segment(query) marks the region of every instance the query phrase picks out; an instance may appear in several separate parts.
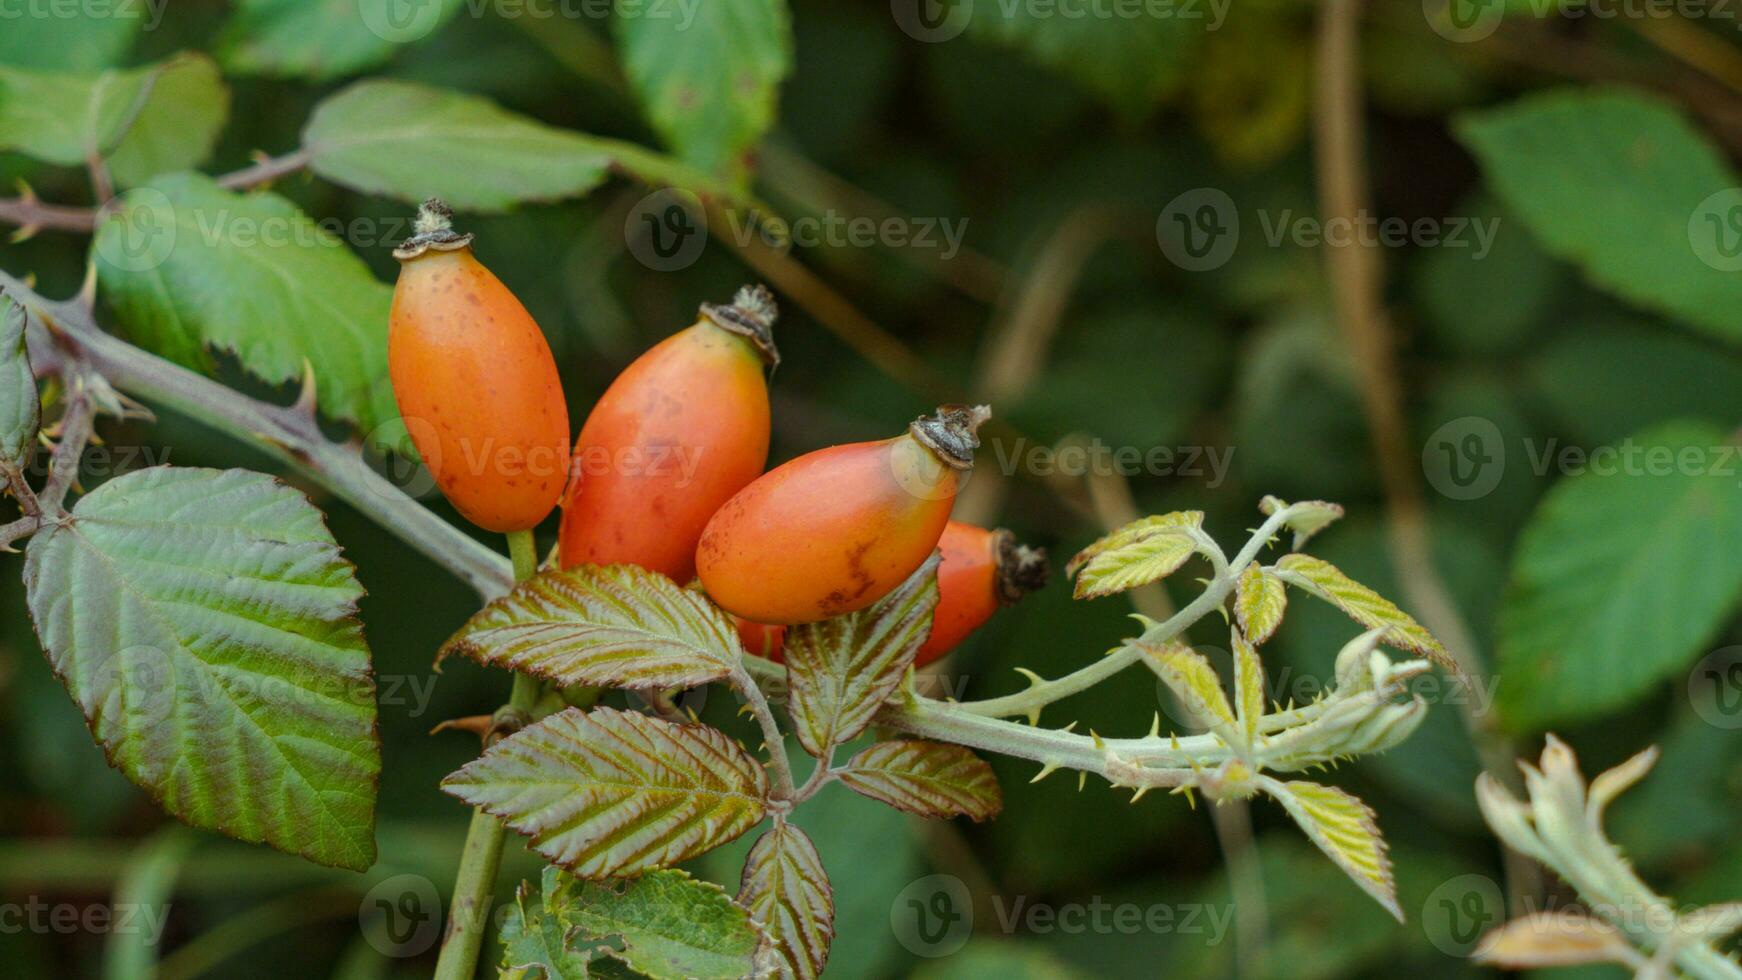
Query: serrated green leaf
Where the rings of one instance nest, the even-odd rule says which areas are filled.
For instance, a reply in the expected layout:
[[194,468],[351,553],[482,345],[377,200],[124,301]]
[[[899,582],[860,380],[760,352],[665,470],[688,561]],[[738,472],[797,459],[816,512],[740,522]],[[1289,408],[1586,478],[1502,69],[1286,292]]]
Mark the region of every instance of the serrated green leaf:
[[1261,644],[1270,638],[1283,620],[1287,603],[1286,589],[1282,580],[1268,569],[1254,562],[1243,571],[1237,585],[1234,608],[1237,621],[1246,637],[1254,644]]
[[835,909],[831,884],[814,844],[802,830],[785,821],[779,821],[757,841],[746,857],[737,901],[766,932],[772,942],[772,974],[786,980],[814,980],[821,975],[833,941]]
[[1456,124],[1456,134],[1477,158],[1491,187],[1552,255],[1577,263],[1591,280],[1641,306],[1674,316],[1720,339],[1742,342],[1742,277],[1702,259],[1700,248],[1728,247],[1730,202],[1712,197],[1742,184],[1712,143],[1670,103],[1636,91],[1565,89],[1533,95],[1505,106],[1466,115]]
[[722,175],[741,185],[749,172],[748,157],[775,120],[779,84],[791,69],[792,51],[790,15],[783,0],[737,0],[726,3],[697,3],[687,17],[672,10],[661,16],[657,8],[646,4],[619,5],[613,23],[624,70],[651,123],[680,158],[708,172]]
[[[563,874],[551,904],[562,909],[563,920],[571,925],[570,945],[593,944],[603,956],[615,958],[646,977],[692,980],[734,980],[755,975],[755,962],[768,942],[746,909],[735,903],[720,886],[694,878],[680,870],[659,870],[627,881],[580,881]],[[553,875],[546,873],[547,888]]]
[[362,591],[318,512],[300,493],[267,476],[247,472],[164,467],[115,477],[79,501],[69,522],[46,527],[29,542],[25,573],[30,610],[43,646],[111,762],[182,821],[249,841],[260,841],[324,864],[363,870],[375,861],[374,808],[380,759],[369,652],[354,613]]
[[1259,784],[1285,808],[1313,843],[1400,922],[1405,920],[1397,899],[1395,883],[1386,844],[1379,830],[1373,811],[1360,799],[1340,789],[1305,781],[1281,781],[1261,775]]
[[1273,568],[1286,583],[1305,590],[1332,604],[1359,623],[1371,629],[1385,627],[1392,631],[1386,642],[1430,659],[1446,668],[1455,670],[1456,666],[1439,642],[1419,623],[1388,600],[1351,579],[1330,563],[1312,556],[1296,553],[1283,557]]
[[1264,690],[1265,680],[1262,665],[1255,648],[1240,628],[1236,627],[1231,632],[1232,653],[1234,673],[1235,703],[1242,733],[1247,746],[1254,745],[1258,735],[1258,724],[1264,713]]
[[1232,745],[1239,744],[1235,715],[1222,688],[1219,676],[1206,658],[1182,643],[1175,641],[1160,645],[1133,643],[1143,652],[1144,660],[1193,715]]
[[892,593],[865,610],[787,630],[785,656],[790,695],[788,706],[796,736],[806,751],[821,759],[834,746],[854,738],[869,725],[875,712],[894,692],[928,635],[938,599],[937,574],[938,558],[936,553]]
[[219,56],[227,70],[240,74],[257,74],[325,81],[362,71],[385,61],[401,46],[425,40],[463,8],[463,0],[432,0],[410,4],[400,0],[345,0],[341,2],[310,2],[306,0],[238,0],[236,13],[225,26],[219,42]]
[[1285,523],[1295,534],[1292,547],[1298,551],[1313,536],[1344,516],[1344,509],[1341,505],[1321,500],[1300,501],[1292,504],[1267,494],[1260,501],[1260,511],[1267,516],[1272,516],[1288,508],[1294,508],[1293,512]]
[[665,576],[631,565],[605,567],[585,565],[566,571],[548,571],[519,584],[509,594],[488,604],[440,648],[438,660],[460,653],[483,664],[531,674],[562,686],[605,686],[657,691],[693,687],[727,678],[741,656],[733,621],[698,593],[680,587]]
[[553,909],[549,903],[562,879],[560,870],[547,865],[542,875],[542,886],[534,896],[530,882],[521,882],[501,924],[498,937],[503,947],[498,980],[587,980],[589,955],[571,948],[567,938],[569,927],[562,919],[560,909]]
[[443,780],[446,792],[503,818],[509,827],[532,838],[535,849],[553,862],[585,878],[634,875],[679,863],[739,836],[763,819],[768,788],[766,773],[739,744],[717,730],[700,724],[676,724],[636,713],[600,707],[588,712],[573,708],[551,716],[492,746],[479,758]]
[[392,294],[344,244],[283,198],[270,193],[236,194],[201,175],[183,174],[163,177],[123,195],[120,206],[98,230],[94,250],[100,287],[114,306],[120,322],[134,341],[184,366],[211,372],[213,363],[207,348],[233,352],[250,373],[275,384],[302,379],[306,360],[313,367],[321,409],[330,416],[356,422],[363,430],[396,416],[386,365],[386,333]]
[[926,817],[943,818],[966,816],[978,823],[996,816],[1002,807],[1002,795],[991,766],[962,746],[908,739],[880,742],[857,753],[840,772],[839,780],[859,793],[905,811]]
[[[1667,679],[1680,676],[1734,613],[1742,586],[1742,496],[1736,489],[1734,436],[1713,425],[1673,423],[1630,438],[1637,464],[1572,476],[1551,488],[1519,540],[1500,617],[1497,668],[1501,714],[1508,726],[1525,731],[1586,719],[1619,709],[1649,694]],[[1694,469],[1673,461],[1696,460]]]
[[1196,552],[1197,544],[1192,532],[1202,526],[1203,512],[1187,511],[1149,517],[1112,532],[1082,550],[1067,564],[1066,575],[1076,577],[1074,596],[1079,599],[1096,598],[1131,590],[1160,580],[1179,568]]
[[135,186],[155,176],[190,169],[206,162],[229,117],[230,93],[214,61],[204,54],[182,54],[164,64],[141,111],[107,161],[116,183],[123,187]]
[[29,450],[34,446],[40,424],[40,399],[26,344],[26,310],[8,296],[0,294],[0,465],[19,469]]

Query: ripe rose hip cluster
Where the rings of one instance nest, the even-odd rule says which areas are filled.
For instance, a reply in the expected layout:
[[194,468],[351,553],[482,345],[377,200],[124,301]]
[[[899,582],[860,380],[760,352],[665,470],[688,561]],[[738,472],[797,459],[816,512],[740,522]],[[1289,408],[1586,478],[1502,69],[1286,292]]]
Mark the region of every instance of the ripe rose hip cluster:
[[[771,334],[777,308],[765,287],[744,288],[729,305],[704,304],[697,322],[653,347],[622,372],[593,407],[573,447],[573,458],[620,458],[626,452],[698,460],[694,473],[671,468],[597,470],[574,466],[542,472],[490,463],[568,453],[569,416],[555,361],[539,327],[516,298],[471,252],[472,236],[454,233],[448,207],[432,199],[420,208],[415,235],[394,251],[402,266],[392,305],[389,350],[391,378],[400,411],[443,493],[466,518],[490,531],[528,532],[562,502],[561,566],[634,564],[684,583],[698,580],[713,601],[736,617],[746,649],[779,660],[786,627],[863,610],[891,592],[940,548],[939,600],[930,637],[915,661],[924,665],[954,648],[997,609],[1045,582],[1045,553],[1018,545],[1009,532],[949,521],[956,492],[972,465],[986,407],[944,406],[894,438],[819,449],[764,473],[770,442],[770,409],[765,370],[780,360]],[[477,458],[476,446],[490,446],[484,466],[455,464]]]

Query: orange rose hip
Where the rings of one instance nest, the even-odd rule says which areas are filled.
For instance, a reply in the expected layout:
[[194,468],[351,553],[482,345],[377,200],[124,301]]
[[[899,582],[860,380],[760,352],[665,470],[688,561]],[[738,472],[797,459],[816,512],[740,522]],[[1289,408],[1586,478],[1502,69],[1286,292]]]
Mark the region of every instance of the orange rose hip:
[[707,524],[696,551],[697,571],[709,595],[727,611],[759,623],[787,625],[822,620],[865,608],[890,592],[917,569],[937,546],[959,486],[972,467],[978,428],[991,413],[984,407],[946,406],[912,424],[906,434],[890,439],[832,447],[801,456],[763,475],[726,502]]
[[560,550],[564,568],[582,564],[637,564],[685,584],[694,578],[696,545],[709,519],[729,498],[761,475],[766,464],[770,437],[770,410],[765,368],[779,363],[771,329],[778,313],[770,293],[761,286],[741,289],[731,305],[704,304],[697,322],[654,346],[623,371],[594,407],[580,433],[573,452],[574,477],[565,500]]
[[511,291],[471,253],[472,235],[457,235],[451,228],[452,211],[433,198],[420,207],[414,235],[394,251],[401,264],[390,315],[389,366],[396,400],[412,439],[444,494],[467,519],[489,531],[512,532],[534,528],[557,504],[567,480],[568,413],[556,364],[542,331]]

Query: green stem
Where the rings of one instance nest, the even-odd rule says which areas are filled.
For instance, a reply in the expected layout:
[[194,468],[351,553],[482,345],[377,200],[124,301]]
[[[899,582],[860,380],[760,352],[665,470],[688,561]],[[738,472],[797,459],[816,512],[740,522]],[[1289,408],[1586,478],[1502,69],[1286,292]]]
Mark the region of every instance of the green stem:
[[[454,886],[447,930],[434,975],[437,980],[469,980],[474,974],[485,936],[504,844],[504,828],[500,820],[478,807],[473,813]],[[517,581],[524,581],[538,574],[536,544],[531,530],[509,532],[508,543]],[[528,674],[516,673],[508,708],[523,718],[530,718],[542,695],[542,682]]]

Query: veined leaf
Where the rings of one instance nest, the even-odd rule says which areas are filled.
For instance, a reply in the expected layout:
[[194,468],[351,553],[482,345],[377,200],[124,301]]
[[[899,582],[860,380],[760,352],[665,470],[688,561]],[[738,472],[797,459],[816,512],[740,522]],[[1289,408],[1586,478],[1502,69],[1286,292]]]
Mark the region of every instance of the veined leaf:
[[1260,511],[1267,516],[1272,516],[1287,508],[1296,508],[1285,523],[1295,534],[1292,547],[1298,551],[1313,536],[1344,516],[1344,508],[1340,505],[1321,500],[1303,501],[1292,504],[1267,494],[1260,501]]
[[305,362],[312,364],[322,410],[366,429],[396,415],[386,368],[386,334],[392,289],[374,278],[365,265],[338,240],[285,199],[269,193],[236,194],[197,174],[162,177],[121,197],[121,206],[98,230],[94,248],[99,281],[132,339],[166,358],[198,370],[212,370],[208,348],[234,352],[246,370],[274,384],[303,378]]
[[260,841],[325,864],[363,871],[375,861],[374,810],[379,763],[374,692],[367,648],[354,610],[362,592],[318,512],[301,494],[271,478],[247,471],[164,468],[144,470],[114,478],[78,501],[70,522],[48,526],[28,544],[25,577],[31,614],[50,660],[112,763],[182,821],[249,841]]
[[917,740],[893,740],[876,743],[855,755],[840,773],[839,780],[857,792],[910,813],[935,818],[966,816],[977,822],[995,817],[1002,807],[1002,794],[991,767],[968,749],[955,745]]
[[1264,713],[1264,675],[1261,661],[1252,642],[1247,639],[1239,627],[1231,629],[1231,639],[1237,714],[1246,745],[1251,746],[1256,742],[1259,722]]
[[737,900],[764,929],[773,943],[772,974],[787,980],[814,980],[822,974],[834,935],[834,904],[831,884],[815,846],[803,831],[782,819],[758,839],[746,858]]
[[1287,597],[1284,582],[1268,569],[1254,562],[1243,571],[1237,585],[1234,608],[1237,621],[1247,638],[1254,644],[1262,644],[1272,636],[1282,621],[1286,611]]
[[532,674],[562,686],[587,685],[652,690],[692,687],[727,678],[741,656],[734,626],[726,615],[696,592],[682,588],[664,576],[629,564],[605,567],[586,565],[567,571],[548,571],[517,585],[511,593],[488,604],[442,647],[437,660],[458,653],[484,664]]
[[23,306],[0,293],[0,466],[19,468],[34,445],[40,425],[40,398],[26,346],[26,312]]
[[788,629],[785,656],[790,694],[789,708],[796,736],[806,751],[821,759],[834,746],[854,738],[869,725],[877,709],[893,694],[917,651],[927,638],[938,599],[936,575],[939,558],[936,553],[891,594],[865,610]]
[[[1674,423],[1631,437],[1639,468],[1620,466],[1604,474],[1594,471],[1564,479],[1548,492],[1520,538],[1500,616],[1498,659],[1500,709],[1507,726],[1537,730],[1555,723],[1587,719],[1632,703],[1669,678],[1681,676],[1736,610],[1742,584],[1742,501],[1732,469],[1718,463],[1734,450],[1734,436],[1717,427],[1698,423]],[[1669,462],[1690,458],[1700,461],[1693,468]]]
[[1143,652],[1144,660],[1192,714],[1231,745],[1240,744],[1234,712],[1228,701],[1216,671],[1206,658],[1181,642],[1172,641],[1160,646],[1133,642]]
[[552,908],[550,903],[563,878],[559,869],[546,865],[542,878],[542,886],[535,895],[530,882],[521,882],[501,924],[498,937],[503,947],[498,980],[588,980],[590,954],[571,948],[567,936],[570,927],[563,921],[560,908]]
[[1203,512],[1187,511],[1146,518],[1115,531],[1095,542],[1073,557],[1066,569],[1067,575],[1076,577],[1074,596],[1079,599],[1095,598],[1126,591],[1158,581],[1179,568],[1195,553],[1197,545],[1192,532],[1202,526]]
[[682,870],[659,870],[628,880],[601,882],[581,881],[550,868],[545,875],[545,887],[555,893],[547,904],[560,909],[563,920],[572,926],[571,944],[591,943],[604,956],[617,959],[647,977],[682,977],[688,980],[737,980],[754,975],[757,956],[767,947],[767,940],[746,909],[738,905],[719,885],[695,879]]
[[1384,627],[1391,630],[1388,642],[1425,657],[1454,671],[1456,666],[1439,642],[1426,629],[1388,600],[1351,579],[1330,563],[1309,555],[1294,553],[1283,557],[1275,566],[1276,573],[1287,583],[1303,589],[1332,604],[1358,623],[1370,629]]
[[1612,925],[1588,913],[1559,910],[1527,913],[1486,934],[1471,955],[1474,963],[1514,970],[1532,970],[1609,962],[1627,965],[1637,954]]
[[791,17],[783,0],[737,0],[727,3],[697,3],[691,16],[660,16],[648,5],[619,6],[612,23],[626,74],[652,124],[683,160],[741,186],[749,173],[748,158],[775,119],[779,84],[792,67]]
[[338,4],[305,0],[239,0],[237,11],[222,31],[219,52],[225,67],[235,73],[304,78],[313,81],[326,81],[361,71],[386,61],[400,46],[421,41],[445,24],[462,6],[462,0],[432,0],[410,4],[400,0],[347,0]]
[[532,839],[535,849],[553,862],[587,878],[635,875],[679,863],[739,836],[763,819],[768,788],[765,771],[739,744],[717,730],[698,724],[675,724],[636,713],[600,707],[588,712],[572,708],[551,716],[492,746],[481,757],[444,779],[444,790],[473,806],[481,806]]
[[206,162],[229,117],[230,93],[214,61],[204,54],[186,53],[163,64],[143,108],[114,151],[108,157],[108,165],[118,186],[133,187],[156,176],[189,169]]
[[1361,887],[1402,923],[1404,916],[1397,900],[1394,878],[1386,844],[1378,828],[1374,813],[1363,801],[1340,789],[1305,781],[1283,782],[1267,776],[1259,776],[1259,784],[1285,808],[1312,841]]

